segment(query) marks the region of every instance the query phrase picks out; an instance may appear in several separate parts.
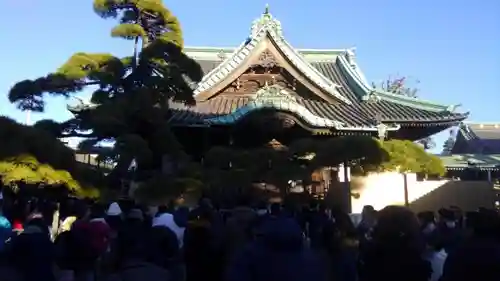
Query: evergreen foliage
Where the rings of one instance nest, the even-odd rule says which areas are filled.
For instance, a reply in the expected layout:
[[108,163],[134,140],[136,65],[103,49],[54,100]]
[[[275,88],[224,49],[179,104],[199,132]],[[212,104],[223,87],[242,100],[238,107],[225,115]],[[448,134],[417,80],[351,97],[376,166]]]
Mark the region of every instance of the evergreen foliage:
[[[172,100],[193,104],[193,85],[200,81],[203,75],[201,67],[182,52],[183,40],[180,24],[176,17],[158,0],[94,0],[94,9],[95,13],[104,19],[113,18],[119,23],[111,31],[111,36],[131,40],[134,45],[134,50],[129,57],[120,58],[108,53],[76,53],[54,72],[38,79],[20,81],[9,91],[9,99],[21,109],[40,112],[44,110],[44,97],[48,95],[70,97],[89,86],[96,88],[91,97],[91,104],[81,104],[69,108],[76,117],[60,124],[48,119],[37,123],[35,127],[42,128],[56,137],[81,137],[85,140],[80,145],[80,149],[99,153],[101,161],[116,161],[117,165],[110,174],[111,183],[115,183],[128,173],[128,169],[134,160],[139,168],[133,178],[148,182],[158,182],[149,178],[159,175],[164,155],[168,155],[171,161],[176,163],[187,160],[179,143],[173,135],[168,122],[170,114],[169,105]],[[99,147],[99,143],[114,141],[114,146],[110,149]]]
[[387,140],[382,142],[371,137],[357,136],[347,136],[323,140],[301,139],[282,149],[276,149],[265,147],[245,151],[228,147],[215,147],[208,151],[204,159],[205,176],[204,181],[211,188],[222,189],[224,193],[238,193],[243,188],[249,187],[256,183],[264,182],[278,188],[281,192],[286,193],[289,187],[289,180],[311,181],[311,174],[315,171],[324,167],[335,167],[345,163],[353,167],[353,172],[360,173],[392,171],[420,173],[430,175],[442,175],[446,172],[443,164],[437,156],[427,153],[421,146],[410,141],[400,140]]
[[98,196],[98,190],[92,186],[98,184],[92,170],[75,161],[74,152],[57,139],[48,131],[41,129],[37,126],[26,126],[6,117],[0,117],[0,181],[3,185],[12,187],[16,191],[21,187],[25,186],[44,187],[59,187],[64,186],[72,193],[78,196]]
[[426,152],[422,146],[410,141],[404,140],[389,140],[383,142],[382,145],[383,149],[388,153],[389,157],[388,161],[382,163],[380,167],[381,171],[394,171],[418,173],[429,175],[441,176],[445,174],[446,170],[441,160],[438,156]]

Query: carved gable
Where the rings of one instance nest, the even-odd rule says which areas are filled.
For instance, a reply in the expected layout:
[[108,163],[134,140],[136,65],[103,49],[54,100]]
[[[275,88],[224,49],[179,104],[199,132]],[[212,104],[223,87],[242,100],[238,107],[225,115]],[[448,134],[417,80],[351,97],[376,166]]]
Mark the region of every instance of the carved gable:
[[271,70],[276,67],[280,65],[279,64],[276,59],[272,52],[266,49],[259,56],[256,62],[253,66],[256,67],[254,66],[260,67],[266,70]]
[[265,85],[278,85],[294,95],[307,99],[326,101],[330,103],[335,103],[339,102],[335,98],[310,81],[310,77],[305,75],[296,66],[292,65],[286,55],[279,50],[274,44],[273,40],[263,40],[259,46],[254,49],[254,51],[231,72],[225,75],[224,80],[221,80],[217,85],[212,87],[208,90],[197,95],[197,100],[201,101],[222,95],[235,95],[252,96]]
[[301,83],[283,68],[277,65],[273,65],[271,69],[272,62],[269,61],[267,57],[263,64],[257,63],[253,64],[248,70],[239,77],[233,81],[221,91],[213,96],[228,95],[242,95],[252,97],[256,95],[258,91],[268,86],[277,86],[285,90],[292,95],[298,98],[320,100],[309,88]]

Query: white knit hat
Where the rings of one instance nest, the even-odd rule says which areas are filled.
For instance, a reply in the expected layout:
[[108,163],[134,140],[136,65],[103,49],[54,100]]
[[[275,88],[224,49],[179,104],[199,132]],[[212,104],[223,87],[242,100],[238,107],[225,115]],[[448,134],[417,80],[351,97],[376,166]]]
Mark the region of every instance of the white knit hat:
[[122,211],[118,203],[117,202],[113,202],[109,207],[107,211],[107,215],[110,216],[118,216],[122,214]]

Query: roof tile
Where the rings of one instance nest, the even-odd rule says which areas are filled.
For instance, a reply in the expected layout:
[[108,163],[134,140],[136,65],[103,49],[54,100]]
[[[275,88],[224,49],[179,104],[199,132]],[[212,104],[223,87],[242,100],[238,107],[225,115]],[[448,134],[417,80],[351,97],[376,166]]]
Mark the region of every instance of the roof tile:
[[[373,125],[373,120],[378,117],[385,122],[403,123],[408,122],[458,122],[464,120],[466,115],[459,113],[441,112],[429,111],[395,103],[384,100],[380,100],[373,102],[362,101],[356,93],[355,85],[350,84],[340,68],[338,61],[325,61],[321,62],[311,62],[311,65],[315,68],[323,75],[335,83],[341,86],[338,90],[341,95],[351,101],[353,104],[330,104],[323,102],[301,99],[298,102],[319,117],[326,118],[342,122],[348,126],[358,127],[359,126],[369,126]],[[249,101],[249,97],[227,96],[219,96],[203,102],[199,102],[195,107],[184,107],[172,104],[172,108],[182,111],[174,114],[173,121],[178,122],[201,122],[204,117],[208,118],[232,113],[235,109],[243,106]],[[212,60],[198,60],[205,74],[211,71],[221,62]]]

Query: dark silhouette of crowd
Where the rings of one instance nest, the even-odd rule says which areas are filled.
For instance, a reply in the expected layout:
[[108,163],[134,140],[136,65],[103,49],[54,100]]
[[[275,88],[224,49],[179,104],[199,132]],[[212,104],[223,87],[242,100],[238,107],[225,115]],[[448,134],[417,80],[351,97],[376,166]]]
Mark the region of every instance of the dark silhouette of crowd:
[[202,198],[195,208],[171,205],[155,207],[141,206],[127,200],[104,205],[70,198],[58,204],[40,200],[31,200],[22,204],[4,204],[0,218],[0,281],[93,281],[97,280],[128,281],[205,281],[209,280],[232,281],[383,281],[479,281],[500,280],[500,220],[497,211],[486,209],[464,213],[457,207],[444,208],[435,213],[430,211],[414,214],[410,209],[399,206],[388,206],[378,211],[370,206],[365,206],[359,223],[355,225],[351,216],[338,208],[328,208],[316,200],[306,206],[259,203],[254,205],[243,199],[230,209],[219,209],[207,198]]

